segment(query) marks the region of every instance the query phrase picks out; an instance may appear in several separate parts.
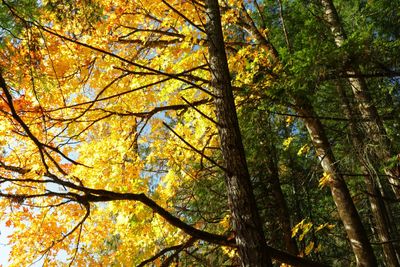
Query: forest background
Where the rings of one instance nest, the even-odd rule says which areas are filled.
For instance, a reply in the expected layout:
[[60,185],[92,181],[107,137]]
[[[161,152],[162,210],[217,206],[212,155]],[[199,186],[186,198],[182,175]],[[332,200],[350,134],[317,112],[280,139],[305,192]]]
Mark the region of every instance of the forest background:
[[164,0],[142,1],[76,0],[62,1],[2,0],[0,6],[0,146],[0,219],[9,228],[10,266],[24,266],[41,261],[47,266],[277,266],[400,266],[399,200],[400,196],[399,112],[400,2],[388,0],[245,0]]

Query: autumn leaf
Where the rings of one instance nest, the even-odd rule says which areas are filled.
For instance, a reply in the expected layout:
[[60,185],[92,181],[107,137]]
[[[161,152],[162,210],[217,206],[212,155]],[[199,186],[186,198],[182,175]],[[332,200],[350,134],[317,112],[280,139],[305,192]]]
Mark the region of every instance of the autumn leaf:
[[330,181],[331,179],[331,175],[328,173],[324,172],[322,177],[320,178],[319,183],[319,187],[322,188],[326,186]]
[[314,247],[314,243],[312,240],[306,247],[304,251],[305,255],[309,255],[312,251]]

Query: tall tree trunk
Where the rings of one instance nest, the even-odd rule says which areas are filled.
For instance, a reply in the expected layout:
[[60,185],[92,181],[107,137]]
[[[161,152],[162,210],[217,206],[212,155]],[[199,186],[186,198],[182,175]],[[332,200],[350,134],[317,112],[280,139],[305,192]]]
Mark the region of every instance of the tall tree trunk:
[[[358,103],[358,107],[361,115],[363,128],[373,145],[373,153],[382,163],[389,160],[393,154],[391,150],[391,145],[381,118],[371,99],[365,79],[361,77],[359,67],[350,62],[354,56],[350,55],[350,61],[345,72],[351,77],[347,79],[352,89],[354,96]],[[337,47],[341,47],[346,39],[347,39],[346,34],[342,26],[336,9],[332,1],[333,0],[320,0],[324,10],[325,19],[329,25],[334,38],[335,43]],[[391,170],[387,169],[385,171],[389,178],[389,181],[392,186],[393,191],[397,198],[400,198],[400,177],[397,169]]]
[[392,235],[391,227],[387,208],[383,200],[382,195],[385,195],[383,188],[379,184],[379,177],[368,171],[368,166],[365,166],[367,161],[364,157],[363,148],[364,146],[362,138],[362,134],[357,128],[355,120],[355,113],[350,105],[343,87],[339,84],[337,84],[337,91],[342,105],[342,109],[345,116],[349,121],[349,128],[351,140],[358,160],[362,167],[362,170],[365,175],[365,182],[369,196],[369,199],[371,207],[371,212],[374,219],[375,228],[378,238],[382,245],[385,260],[388,266],[399,266],[398,255],[397,257],[396,249],[391,240],[395,239]]
[[368,266],[372,267],[377,266],[377,262],[370,244],[368,238],[346,184],[342,176],[339,171],[336,160],[334,156],[327,138],[322,124],[315,113],[308,99],[304,96],[300,98],[295,96],[296,110],[303,118],[308,131],[317,154],[321,162],[321,165],[325,173],[329,174],[329,179],[328,183],[341,220],[343,223],[351,245],[356,258],[357,266]]
[[[272,193],[274,200],[274,205],[278,214],[278,220],[282,231],[284,244],[287,251],[294,255],[298,255],[299,252],[296,241],[292,238],[290,217],[288,207],[280,184],[278,166],[278,160],[275,152],[272,152],[268,158],[268,162],[269,170],[271,174],[270,181]],[[275,150],[274,146],[271,150]]]
[[292,237],[291,232],[291,228],[290,216],[288,210],[287,204],[282,191],[279,181],[278,177],[272,177],[271,182],[272,190],[274,199],[276,204],[275,205],[277,209],[278,215],[279,224],[280,224],[283,236],[283,239],[286,250],[290,253],[298,256],[299,252],[296,241]]
[[258,112],[255,120],[252,120],[252,123],[256,129],[257,143],[259,143],[259,153],[263,153],[262,159],[255,159],[256,163],[252,164],[254,169],[254,176],[259,178],[261,187],[260,188],[260,194],[267,199],[263,207],[269,207],[268,217],[262,218],[264,223],[267,222],[271,222],[271,218],[275,218],[273,223],[271,224],[270,229],[272,232],[270,242],[283,242],[284,249],[293,255],[298,255],[299,252],[296,241],[292,236],[292,226],[290,212],[283,192],[281,186],[280,175],[278,166],[279,162],[279,155],[276,146],[277,139],[271,136],[278,133],[273,128],[275,118],[265,114],[265,112]]
[[220,18],[219,4],[217,0],[205,0],[206,6],[207,19],[206,30],[208,39],[209,55],[209,63],[212,75],[211,83],[214,89],[216,113],[220,138],[222,153],[224,158],[226,171],[226,180],[229,204],[231,209],[234,227],[241,265],[250,267],[267,266],[272,266],[271,258],[267,249],[266,242],[260,217],[257,208],[245,157],[236,111],[225,50]]
[[[338,169],[336,161],[327,138],[322,124],[316,115],[311,104],[307,98],[303,96],[292,95],[296,103],[296,111],[303,117],[311,139],[316,150],[317,154],[321,161],[321,165],[324,171],[330,175],[329,184],[333,198],[338,210],[342,222],[344,226],[357,261],[357,266],[368,266],[372,267],[377,266],[377,262],[360,217],[352,200],[350,193],[344,180]],[[272,45],[261,33],[257,28],[246,11],[242,19],[245,28],[256,38],[260,45],[265,47],[272,54],[271,59],[277,63],[280,59],[276,49]]]

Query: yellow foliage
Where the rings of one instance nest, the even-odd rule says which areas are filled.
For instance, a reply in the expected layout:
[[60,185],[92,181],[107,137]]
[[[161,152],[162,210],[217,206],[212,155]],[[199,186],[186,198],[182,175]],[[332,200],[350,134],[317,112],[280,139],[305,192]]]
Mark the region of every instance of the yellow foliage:
[[301,241],[305,242],[306,245],[303,251],[299,252],[302,256],[306,256],[312,253],[316,253],[320,252],[321,248],[321,244],[316,245],[314,241],[312,240],[308,240],[311,238],[306,238],[307,236],[309,237],[311,233],[309,232],[312,231],[314,235],[323,233],[319,232],[323,229],[327,229],[329,230],[334,229],[335,225],[327,223],[322,224],[315,227],[312,222],[306,222],[306,219],[304,219],[301,221],[292,228],[292,238],[297,237],[298,240]]
[[307,144],[306,144],[302,146],[297,153],[298,156],[301,156],[308,153],[310,150],[310,146]]
[[284,150],[287,150],[294,139],[294,137],[290,137],[286,138],[283,142],[283,146]]
[[230,258],[234,258],[238,256],[237,251],[237,249],[232,248],[228,247],[224,247],[223,245],[222,249],[225,254]]
[[312,240],[306,247],[304,251],[305,256],[306,255],[309,255],[312,251],[314,247],[314,243]]
[[[45,254],[45,266],[56,266],[58,257],[66,254],[78,266],[135,266],[165,247],[181,244],[188,236],[178,230],[148,208],[135,201],[118,201],[108,202],[106,198],[90,204],[80,200],[88,196],[95,198],[97,194],[81,189],[106,190],[118,193],[144,194],[184,221],[188,218],[176,211],[173,200],[184,190],[189,191],[195,182],[201,183],[207,171],[217,174],[206,179],[219,179],[220,175],[203,156],[220,160],[219,141],[216,127],[213,122],[203,116],[216,117],[209,93],[211,76],[205,56],[207,52],[205,33],[185,21],[184,16],[201,27],[206,18],[190,1],[167,1],[181,13],[172,12],[163,1],[98,0],[89,5],[84,1],[73,1],[76,5],[74,16],[70,16],[67,5],[56,6],[61,13],[39,8],[37,22],[47,27],[32,26],[22,30],[20,41],[6,42],[0,56],[0,65],[7,83],[13,90],[13,103],[26,127],[10,116],[10,108],[4,97],[0,101],[0,145],[2,149],[0,175],[12,181],[2,184],[2,193],[16,194],[21,197],[0,200],[1,211],[5,213],[1,218],[14,232],[10,237],[12,266],[24,266]],[[269,52],[262,48],[247,45],[237,53],[229,55],[229,63],[237,74],[234,83],[239,86],[251,84],[264,69],[271,67]],[[230,218],[227,214],[219,224],[209,224],[202,220],[193,222],[194,226],[222,234],[231,227]],[[226,24],[236,23],[239,14],[236,1],[230,0],[226,3],[231,6],[222,18]],[[163,122],[169,123],[176,133],[204,155],[195,152],[164,126]],[[222,248],[229,257],[235,257],[236,250]],[[192,108],[183,98],[190,103],[207,102]],[[266,86],[270,82],[266,79],[258,85]],[[293,137],[283,144],[288,147]],[[258,95],[255,88],[251,95]],[[52,1],[37,1],[44,4]],[[36,196],[28,199],[25,195]]]
[[330,173],[324,172],[322,177],[320,178],[319,183],[319,187],[322,188],[326,186],[328,183],[329,185],[329,183],[331,179],[332,178]]
[[287,126],[290,126],[294,120],[294,117],[292,116],[287,116],[287,117],[285,121]]

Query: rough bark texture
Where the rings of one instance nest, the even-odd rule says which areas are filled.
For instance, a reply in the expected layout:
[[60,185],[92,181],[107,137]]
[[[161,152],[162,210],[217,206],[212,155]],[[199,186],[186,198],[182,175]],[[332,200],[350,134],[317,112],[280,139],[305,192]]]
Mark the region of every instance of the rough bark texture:
[[269,158],[269,163],[268,163],[271,175],[270,180],[271,187],[274,200],[274,205],[276,209],[278,216],[278,220],[282,231],[284,244],[287,251],[294,255],[298,255],[299,252],[296,241],[292,237],[291,231],[292,227],[290,220],[290,216],[287,204],[281,187],[279,178],[279,174],[276,157],[272,157],[277,154],[272,152]]
[[303,117],[306,126],[317,154],[321,162],[321,166],[326,173],[330,175],[329,182],[329,186],[340,217],[343,223],[351,245],[356,258],[357,266],[368,266],[370,267],[377,266],[377,262],[358,213],[351,197],[350,193],[344,180],[338,169],[337,163],[333,154],[322,124],[316,115],[311,105],[306,97],[295,97],[297,113]]
[[275,178],[272,184],[272,189],[277,208],[279,224],[280,224],[283,236],[283,239],[286,250],[290,253],[294,255],[298,255],[299,251],[296,242],[292,237],[291,232],[292,227],[291,226],[290,217],[285,199],[279,183],[279,180]]
[[255,200],[245,157],[236,111],[225,50],[221,26],[219,6],[217,0],[206,0],[207,23],[206,28],[209,50],[209,63],[212,74],[212,85],[214,89],[216,113],[220,138],[222,152],[227,170],[226,179],[230,209],[231,209],[234,227],[236,234],[236,241],[242,266],[254,267],[261,266],[272,266],[271,259],[267,248],[262,226]]

